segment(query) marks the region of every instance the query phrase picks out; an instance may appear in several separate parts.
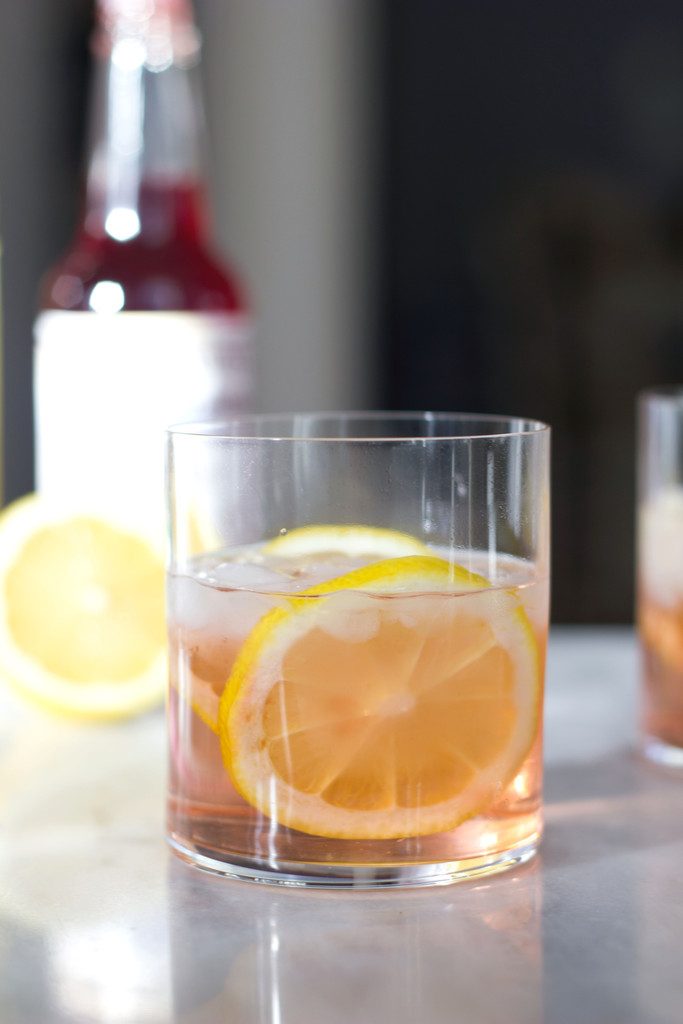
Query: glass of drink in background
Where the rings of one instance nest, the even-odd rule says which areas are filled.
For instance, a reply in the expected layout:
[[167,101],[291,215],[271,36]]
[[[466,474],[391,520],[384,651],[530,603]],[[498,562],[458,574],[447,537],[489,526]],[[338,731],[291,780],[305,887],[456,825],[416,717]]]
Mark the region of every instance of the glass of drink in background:
[[665,765],[683,767],[683,387],[646,391],[639,401],[639,459],[637,608],[642,660],[642,743],[644,752],[650,759]]
[[168,470],[172,548],[169,581],[170,680],[168,834],[173,850],[199,867],[243,878],[325,886],[429,885],[503,869],[531,858],[540,840],[543,679],[548,616],[550,429],[524,419],[441,414],[356,414],[243,417],[224,425],[182,426],[169,432]]

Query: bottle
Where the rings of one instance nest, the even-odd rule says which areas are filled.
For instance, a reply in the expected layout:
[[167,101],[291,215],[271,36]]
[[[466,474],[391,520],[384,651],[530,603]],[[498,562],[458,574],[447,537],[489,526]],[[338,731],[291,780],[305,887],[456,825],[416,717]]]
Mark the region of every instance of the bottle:
[[37,489],[48,497],[89,508],[103,508],[129,522],[159,522],[163,506],[163,428],[172,423],[214,419],[245,410],[251,399],[249,315],[234,273],[219,262],[210,250],[202,159],[203,120],[195,85],[200,44],[188,0],[98,0],[94,46],[95,68],[90,149],[84,207],[74,240],[66,254],[46,277],[35,332],[34,380]]

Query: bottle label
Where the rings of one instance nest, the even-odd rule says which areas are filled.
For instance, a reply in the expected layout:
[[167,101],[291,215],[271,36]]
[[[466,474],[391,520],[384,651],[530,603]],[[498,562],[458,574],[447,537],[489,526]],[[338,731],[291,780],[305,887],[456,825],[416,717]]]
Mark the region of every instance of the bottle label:
[[252,397],[249,321],[240,315],[173,312],[124,312],[109,316],[86,312],[46,311],[39,315],[35,328],[34,385],[37,489],[49,499],[78,508],[102,511],[132,525],[158,524],[163,510],[164,429],[172,424],[223,419],[247,409]]

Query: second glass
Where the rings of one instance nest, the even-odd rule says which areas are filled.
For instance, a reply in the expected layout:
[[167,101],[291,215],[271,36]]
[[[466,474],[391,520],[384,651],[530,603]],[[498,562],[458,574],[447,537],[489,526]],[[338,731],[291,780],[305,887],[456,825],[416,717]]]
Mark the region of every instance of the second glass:
[[533,420],[433,414],[343,414],[244,418],[224,425],[180,427],[169,432],[169,479],[172,550],[169,584],[170,683],[168,837],[176,852],[199,867],[239,877],[303,885],[362,886],[433,884],[506,868],[532,857],[540,840],[543,677],[548,615],[549,515],[549,429]]
[[639,467],[637,604],[642,670],[642,704],[641,740],[644,754],[653,761],[672,767],[683,767],[683,388],[662,388],[643,393],[639,405]]

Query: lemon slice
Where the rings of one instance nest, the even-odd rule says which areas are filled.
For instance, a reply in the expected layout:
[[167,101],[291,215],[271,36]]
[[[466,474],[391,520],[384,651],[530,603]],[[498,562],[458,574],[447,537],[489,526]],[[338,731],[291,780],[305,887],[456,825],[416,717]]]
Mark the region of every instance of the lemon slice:
[[542,686],[538,650],[530,625],[516,595],[489,587],[485,579],[436,557],[410,556],[379,562],[337,578],[292,601],[291,609],[277,609],[260,620],[240,651],[219,707],[219,731],[224,761],[238,791],[253,806],[282,825],[314,835],[339,838],[380,839],[415,836],[448,830],[492,805],[519,770],[537,735]]
[[411,535],[397,530],[359,525],[314,525],[295,529],[281,535],[266,543],[262,550],[264,554],[285,557],[306,556],[323,553],[341,553],[351,557],[373,556],[378,559],[412,555],[429,554],[429,548],[419,540]]
[[22,693],[51,708],[78,716],[111,718],[129,715],[159,704],[165,691],[166,661],[163,557],[152,543],[98,517],[56,511],[34,494],[9,506],[0,516],[0,673]]

